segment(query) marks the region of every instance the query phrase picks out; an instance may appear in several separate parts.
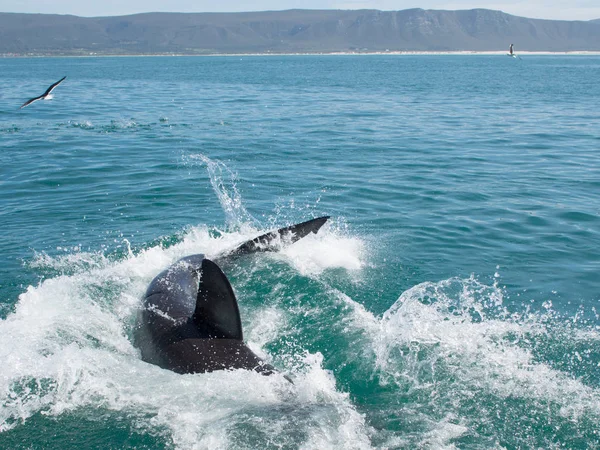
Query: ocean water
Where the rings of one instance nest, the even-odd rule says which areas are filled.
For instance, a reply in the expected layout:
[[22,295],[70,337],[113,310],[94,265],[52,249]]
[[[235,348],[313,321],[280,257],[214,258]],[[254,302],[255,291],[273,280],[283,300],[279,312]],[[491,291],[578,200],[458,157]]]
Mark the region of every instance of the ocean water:
[[[0,449],[110,449],[429,449],[600,448],[600,93],[598,56],[523,56],[522,60],[498,56],[291,56],[40,58],[0,59],[0,255]],[[282,373],[267,377],[241,370],[182,376],[143,362],[131,341],[141,297],[152,277],[180,257],[195,253],[216,254],[260,233],[322,215],[332,216],[323,230],[275,253],[250,255],[223,265],[238,298],[247,344]],[[67,78],[54,92],[54,98],[19,110],[20,105],[66,74]]]

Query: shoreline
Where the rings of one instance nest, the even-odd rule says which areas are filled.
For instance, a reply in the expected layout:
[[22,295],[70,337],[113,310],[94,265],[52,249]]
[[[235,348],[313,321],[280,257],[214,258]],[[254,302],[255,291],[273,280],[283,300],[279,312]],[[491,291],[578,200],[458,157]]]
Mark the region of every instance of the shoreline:
[[[0,54],[0,58],[47,58],[62,57],[66,58],[77,57],[192,57],[212,57],[277,56],[371,56],[382,55],[405,56],[444,56],[471,55],[475,56],[480,55],[508,55],[507,51],[477,51],[464,50],[460,51],[404,51],[342,52],[284,52],[280,53],[270,52],[238,53],[212,53],[196,54],[171,52],[161,53],[140,53],[122,54],[100,53],[93,52],[76,54],[60,54],[44,53],[16,54],[10,53],[4,54]],[[600,51],[590,51],[576,50],[574,51],[523,51],[515,52],[515,55],[532,56],[540,56],[544,55],[553,56],[600,56]]]

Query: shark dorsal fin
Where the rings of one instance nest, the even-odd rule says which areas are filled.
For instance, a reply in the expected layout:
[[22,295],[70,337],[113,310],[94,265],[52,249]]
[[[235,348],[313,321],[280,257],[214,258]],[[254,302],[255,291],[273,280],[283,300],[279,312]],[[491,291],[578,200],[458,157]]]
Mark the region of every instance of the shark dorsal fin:
[[195,321],[214,329],[214,337],[221,338],[243,340],[243,335],[239,310],[236,298],[232,288],[226,276],[216,264],[208,259],[204,259],[201,266],[200,281],[194,316]]

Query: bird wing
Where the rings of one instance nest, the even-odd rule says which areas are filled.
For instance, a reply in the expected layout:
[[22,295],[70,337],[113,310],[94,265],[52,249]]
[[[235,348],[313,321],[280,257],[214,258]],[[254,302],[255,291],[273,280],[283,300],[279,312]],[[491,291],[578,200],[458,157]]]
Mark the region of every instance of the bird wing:
[[20,108],[21,109],[29,105],[34,102],[43,98],[44,97],[43,95],[41,96],[35,97],[30,99],[23,104]]
[[43,97],[44,97],[50,94],[54,88],[56,88],[60,83],[66,79],[66,76],[65,76],[50,86],[42,96]]

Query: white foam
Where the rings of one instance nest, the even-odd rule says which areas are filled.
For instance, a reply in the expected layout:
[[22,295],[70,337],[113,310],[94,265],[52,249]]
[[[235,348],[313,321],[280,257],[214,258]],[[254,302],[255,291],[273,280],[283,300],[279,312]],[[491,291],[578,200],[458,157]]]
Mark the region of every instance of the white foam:
[[311,234],[291,245],[282,249],[280,255],[288,260],[300,274],[316,276],[326,270],[339,268],[352,272],[359,272],[365,266],[365,244],[359,238],[340,235],[339,231],[326,224],[317,234]]
[[[476,391],[482,390],[500,398],[519,398],[550,401],[561,406],[561,415],[575,419],[585,413],[600,417],[600,391],[565,373],[537,360],[529,347],[519,345],[519,340],[530,334],[543,334],[551,332],[543,321],[533,316],[524,317],[508,314],[502,307],[502,293],[496,286],[486,286],[472,279],[452,279],[437,283],[424,283],[406,291],[382,317],[380,332],[374,344],[378,367],[388,380],[417,389],[438,383],[457,383],[440,388],[447,392]],[[435,375],[436,369],[451,372],[450,382],[446,375],[439,379]],[[427,376],[420,376],[424,367],[429,367]]]
[[250,326],[245,329],[245,336],[250,346],[261,348],[268,343],[278,337],[280,331],[285,325],[285,316],[284,312],[277,308],[273,307],[264,307],[253,312],[249,320]]
[[468,432],[468,427],[455,423],[459,419],[453,414],[448,414],[443,420],[438,423],[429,431],[425,433],[421,442],[421,445],[426,448],[431,448],[449,450],[453,450],[457,448],[451,441],[461,437]]
[[[67,253],[53,257],[44,252],[35,252],[32,260],[28,264],[29,268],[40,269],[50,269],[62,272],[66,271],[73,272],[77,272],[96,267],[96,268],[103,267],[108,263],[108,259],[100,252],[95,253],[87,252],[82,252],[77,249],[63,249]],[[63,250],[62,247],[56,250]]]
[[305,449],[336,449],[340,448],[359,449],[365,449],[372,448],[370,443],[369,436],[373,431],[366,426],[364,416],[358,413],[352,408],[345,407],[349,402],[347,394],[338,392],[335,388],[335,379],[330,371],[324,371],[321,367],[323,358],[320,353],[312,354],[307,353],[305,358],[306,370],[303,376],[293,381],[298,388],[298,395],[302,403],[327,405],[332,404],[337,411],[336,416],[318,418],[317,426],[309,428],[308,439],[300,448]]

